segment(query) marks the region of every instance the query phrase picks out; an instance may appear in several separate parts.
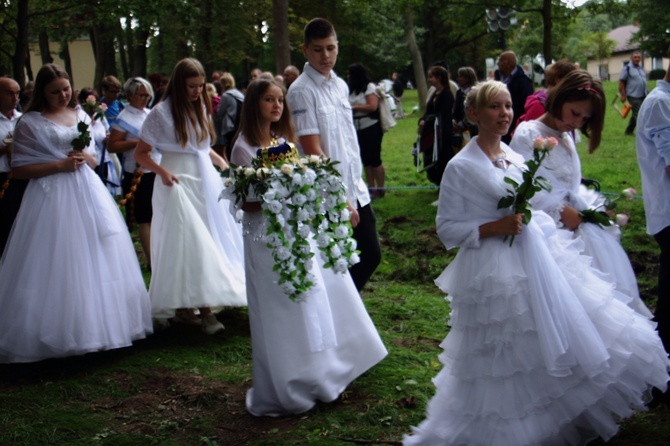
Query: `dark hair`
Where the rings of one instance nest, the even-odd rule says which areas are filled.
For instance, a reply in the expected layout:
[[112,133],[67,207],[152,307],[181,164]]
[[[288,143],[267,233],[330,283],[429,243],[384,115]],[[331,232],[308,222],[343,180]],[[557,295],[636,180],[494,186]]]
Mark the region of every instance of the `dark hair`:
[[222,84],[220,80],[216,80],[212,82],[219,96],[222,94],[223,94],[223,88]]
[[[202,142],[209,137],[213,139],[215,135],[209,116],[211,115],[211,102],[204,86],[206,78],[204,68],[198,60],[191,58],[186,58],[179,61],[174,68],[164,95],[164,100],[171,98],[171,112],[175,126],[174,130],[177,140],[184,148],[188,142],[187,119],[194,129],[198,142]],[[203,77],[203,90],[196,101],[192,101],[188,95],[186,84],[188,79],[194,77]]]
[[593,153],[600,144],[604,123],[606,105],[605,96],[601,83],[593,78],[586,70],[576,70],[568,73],[558,85],[548,91],[547,98],[545,105],[547,112],[554,118],[562,119],[562,108],[565,103],[590,100],[593,106],[592,115],[579,130],[589,138],[589,153]]
[[46,109],[47,105],[45,89],[48,84],[57,79],[66,79],[69,83],[70,79],[68,73],[59,66],[54,64],[45,64],[39,71],[35,80],[35,85],[31,99],[28,105],[27,112],[34,111],[38,111],[40,112]]
[[466,78],[468,82],[468,86],[472,87],[473,86],[477,83],[477,76],[475,70],[471,67],[467,66],[469,67],[460,67],[457,71],[457,77],[462,77]]
[[545,82],[547,87],[552,87],[556,85],[568,74],[573,71],[577,70],[577,67],[571,62],[567,59],[561,59],[548,67],[545,73]]
[[321,18],[314,18],[305,26],[304,31],[304,44],[307,45],[313,40],[319,39],[323,39],[327,38],[331,36],[336,36],[335,30],[332,24],[328,20]]
[[114,76],[111,75],[104,77],[101,82],[101,87],[103,90],[103,92],[110,89],[110,87],[117,87],[120,91],[122,87],[122,85],[120,81]]
[[350,92],[357,94],[365,92],[369,83],[371,82],[371,79],[366,68],[362,64],[358,63],[353,63],[348,68],[348,73],[349,77],[348,81],[350,89]]
[[[251,82],[247,88],[242,109],[239,129],[235,139],[238,137],[240,132],[243,133],[247,141],[254,146],[260,146],[264,129],[259,105],[262,97],[271,86],[279,87],[285,97],[286,91],[285,87],[274,79],[258,79]],[[290,142],[295,142],[295,135],[291,120],[288,103],[284,100],[284,106],[282,114],[279,121],[271,123],[271,130],[276,136],[283,137]]]
[[95,100],[99,100],[99,95],[96,90],[90,87],[83,87],[79,92],[79,93],[77,97],[79,104],[82,104],[87,100],[88,96],[92,95],[97,99]]

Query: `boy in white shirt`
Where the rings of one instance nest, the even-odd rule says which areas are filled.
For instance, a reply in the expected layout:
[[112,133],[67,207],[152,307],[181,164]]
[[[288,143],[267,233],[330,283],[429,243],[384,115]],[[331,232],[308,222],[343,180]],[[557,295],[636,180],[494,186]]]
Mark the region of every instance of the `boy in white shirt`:
[[314,18],[304,28],[304,42],[301,48],[307,60],[303,72],[293,84],[286,98],[291,110],[293,122],[301,151],[306,154],[324,155],[341,163],[336,166],[341,175],[346,188],[352,225],[354,229],[353,237],[357,240],[361,261],[349,270],[358,290],[363,288],[381,261],[381,250],[376,229],[376,219],[370,203],[370,197],[366,186],[362,178],[362,166],[352,111],[348,99],[349,92],[345,81],[338,77],[333,69],[337,59],[338,45],[336,34],[332,24],[325,19]]

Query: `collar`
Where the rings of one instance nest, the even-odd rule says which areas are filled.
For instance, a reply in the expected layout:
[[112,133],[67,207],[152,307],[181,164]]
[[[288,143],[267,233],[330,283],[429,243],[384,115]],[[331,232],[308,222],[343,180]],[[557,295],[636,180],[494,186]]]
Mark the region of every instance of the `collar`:
[[9,118],[5,115],[2,113],[0,113],[1,120],[2,119],[10,121],[13,121],[19,118],[22,114],[22,113],[15,109],[14,108],[12,116]]
[[307,74],[307,75],[314,83],[318,84],[332,80],[338,77],[334,70],[330,70],[330,75],[328,78],[319,72],[314,68],[307,62],[304,66],[303,72]]

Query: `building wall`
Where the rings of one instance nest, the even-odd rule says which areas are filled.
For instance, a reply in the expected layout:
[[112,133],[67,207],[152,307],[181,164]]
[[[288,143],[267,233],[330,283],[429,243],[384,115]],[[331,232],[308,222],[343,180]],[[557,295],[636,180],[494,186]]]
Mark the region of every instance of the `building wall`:
[[[92,87],[95,73],[95,60],[91,43],[89,39],[82,39],[73,41],[69,43],[69,49],[73,73],[72,72],[73,89],[77,90],[86,87]],[[38,42],[30,43],[30,56],[31,66],[35,76],[42,65]],[[50,42],[50,50],[54,63],[65,69],[65,63],[58,55],[60,48],[60,42]]]
[[[602,80],[607,80],[618,81],[618,80],[626,62],[629,62],[632,52],[614,54],[609,58],[601,60],[593,60],[589,59],[587,62],[587,71],[597,79],[601,79],[601,73],[603,73]],[[648,74],[653,68],[651,57],[644,57],[642,64]],[[669,60],[668,58],[663,58],[662,68],[667,70]],[[599,68],[602,62],[603,67],[602,72]],[[609,72],[609,76],[605,75]]]

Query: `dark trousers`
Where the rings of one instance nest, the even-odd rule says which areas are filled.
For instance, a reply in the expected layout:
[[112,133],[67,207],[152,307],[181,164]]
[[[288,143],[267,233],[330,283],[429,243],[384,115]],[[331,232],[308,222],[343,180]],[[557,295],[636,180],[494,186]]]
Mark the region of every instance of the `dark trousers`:
[[353,237],[357,242],[357,248],[360,252],[360,262],[348,269],[356,286],[359,291],[363,288],[381,262],[381,248],[378,237],[376,226],[376,217],[370,204],[369,204],[358,209],[360,220],[359,224],[353,230]]
[[[9,183],[8,187],[5,191],[4,197],[0,201],[0,258],[7,243],[12,226],[20,207],[24,192],[29,181],[27,180],[12,178]],[[2,172],[0,175],[0,188],[4,185],[9,172]]]
[[639,110],[644,99],[644,97],[638,98],[628,96],[627,99],[631,106],[632,115],[630,119],[627,127],[624,133],[632,134],[636,126],[636,123]]
[[657,329],[660,337],[667,352],[670,352],[670,226],[665,228],[654,236],[661,250],[660,259],[658,285],[658,298],[655,313],[655,319],[658,325]]

